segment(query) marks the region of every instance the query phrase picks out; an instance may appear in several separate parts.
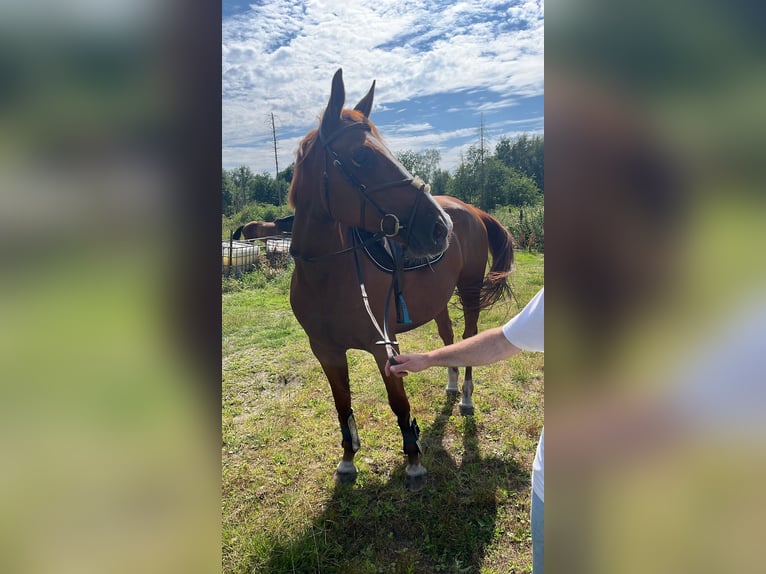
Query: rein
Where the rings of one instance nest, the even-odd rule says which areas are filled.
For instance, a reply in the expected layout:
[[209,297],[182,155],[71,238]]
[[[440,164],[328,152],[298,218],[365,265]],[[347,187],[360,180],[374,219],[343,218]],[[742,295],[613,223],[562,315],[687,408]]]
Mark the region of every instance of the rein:
[[355,250],[354,254],[355,266],[358,280],[364,305],[372,324],[382,339],[374,343],[377,345],[384,345],[390,362],[395,365],[394,357],[399,354],[398,345],[398,341],[392,340],[389,334],[389,322],[388,320],[390,304],[395,285],[397,281],[397,272],[395,271],[387,294],[383,320],[383,327],[381,328],[375,317],[370,305],[368,296],[366,290],[357,252]]
[[[397,341],[391,339],[389,332],[389,323],[388,318],[391,300],[399,281],[399,275],[402,271],[400,261],[395,261],[395,267],[393,271],[391,283],[387,295],[382,329],[377,321],[371,308],[357,251],[384,237],[382,231],[375,234],[365,241],[358,242],[355,234],[351,233],[353,246],[336,252],[313,257],[308,257],[293,253],[293,256],[309,262],[314,262],[328,259],[337,255],[353,252],[355,268],[363,302],[372,324],[382,339],[374,344],[385,346],[389,360],[395,365],[394,357],[399,354]],[[402,294],[398,293],[396,300],[397,308],[397,316],[404,319],[399,322],[407,323],[411,322],[408,313]]]

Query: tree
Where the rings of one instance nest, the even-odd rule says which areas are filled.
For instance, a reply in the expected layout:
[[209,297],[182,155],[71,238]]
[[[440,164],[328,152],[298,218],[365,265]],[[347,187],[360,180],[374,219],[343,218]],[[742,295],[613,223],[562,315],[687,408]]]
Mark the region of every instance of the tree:
[[294,162],[289,165],[283,170],[279,172],[279,176],[278,179],[283,180],[289,184],[291,183],[294,172],[295,164]]
[[276,181],[278,188],[279,197],[278,205],[283,205],[285,204],[290,185],[293,177],[295,165],[293,161],[287,168],[280,172]]
[[222,170],[221,190],[222,198],[222,213],[225,215],[230,215],[235,212],[234,205],[234,199],[236,192],[236,188],[229,173],[225,170]]
[[269,173],[265,172],[252,177],[249,200],[259,203],[267,203],[275,205],[279,205],[278,186],[278,182],[272,178]]
[[495,155],[487,155],[486,151],[476,146],[470,146],[463,158],[448,186],[450,194],[486,211],[492,210],[499,205],[509,205],[520,206],[538,204],[541,198],[541,193],[533,179],[515,169],[509,167]]
[[254,176],[248,166],[240,166],[232,170],[231,177],[234,187],[233,198],[234,211],[239,211],[250,200],[250,190]]
[[531,177],[512,169],[509,169],[510,174],[505,181],[503,192],[503,200],[501,203],[505,205],[522,206],[530,206],[539,204],[542,200],[543,194]]
[[479,176],[478,148],[471,146],[465,156],[462,157],[461,161],[448,185],[449,194],[470,204],[478,206],[480,193]]
[[412,150],[406,150],[395,153],[397,160],[413,175],[418,176],[427,183],[433,183],[436,173],[439,169],[439,165],[441,157],[439,151],[435,149],[427,149],[421,152],[416,152]]
[[513,176],[511,170],[495,157],[492,156],[485,159],[483,171],[479,173],[484,177],[482,188],[484,192],[480,202],[480,208],[484,210],[492,210],[498,205],[507,204],[508,186],[508,182]]
[[495,148],[495,156],[508,167],[530,177],[542,193],[544,189],[544,139],[536,135],[531,138],[524,134],[519,137],[514,143],[507,138],[502,138]]
[[505,167],[492,156],[487,155],[486,150],[481,147],[472,145],[468,149],[461,161],[452,180],[451,194],[466,202],[485,210],[493,209],[501,195],[500,190],[505,175],[503,171]]
[[446,170],[436,169],[432,176],[432,181],[430,182],[432,195],[443,195],[448,194],[449,183],[451,179],[450,173]]

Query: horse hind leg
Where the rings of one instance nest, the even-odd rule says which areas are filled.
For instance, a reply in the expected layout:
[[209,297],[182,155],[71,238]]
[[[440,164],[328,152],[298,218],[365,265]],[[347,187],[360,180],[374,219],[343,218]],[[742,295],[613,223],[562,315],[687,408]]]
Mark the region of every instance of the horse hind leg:
[[[462,293],[464,312],[464,325],[463,340],[476,335],[478,331],[479,303],[479,291],[475,289],[466,290]],[[474,415],[475,409],[472,397],[474,389],[474,385],[472,377],[472,366],[466,366],[464,379],[459,407],[461,415]]]
[[467,415],[475,415],[475,409],[472,399],[474,387],[472,379],[472,367],[466,367],[466,377],[463,384],[461,395],[461,399],[459,404],[460,414],[465,416]]
[[[446,347],[454,342],[454,334],[447,307],[436,316],[435,321],[437,325],[439,335]],[[459,369],[455,367],[448,367],[448,382],[445,391],[448,395],[457,396],[460,391],[458,385],[459,373]]]

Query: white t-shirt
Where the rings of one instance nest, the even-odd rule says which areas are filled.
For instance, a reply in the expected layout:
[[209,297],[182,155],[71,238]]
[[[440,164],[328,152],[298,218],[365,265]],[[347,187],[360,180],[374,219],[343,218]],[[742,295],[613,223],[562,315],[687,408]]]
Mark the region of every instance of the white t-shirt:
[[[503,327],[503,333],[508,341],[522,350],[544,352],[544,287],[534,296],[521,312],[508,321]],[[543,428],[533,464],[532,482],[533,492],[544,502],[544,428]]]
[[503,327],[503,332],[507,340],[522,350],[544,352],[544,289],[541,289],[518,314],[509,320]]

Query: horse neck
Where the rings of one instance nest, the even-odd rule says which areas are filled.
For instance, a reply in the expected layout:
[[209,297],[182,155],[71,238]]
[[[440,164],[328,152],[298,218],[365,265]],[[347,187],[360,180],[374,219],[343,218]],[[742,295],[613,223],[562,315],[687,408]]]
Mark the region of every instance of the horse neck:
[[304,211],[296,209],[291,239],[291,243],[296,253],[304,257],[315,257],[332,253],[348,246],[342,239],[347,236],[347,228],[333,219],[315,215],[313,211],[309,209]]
[[313,148],[310,157],[305,159],[299,173],[294,174],[293,184],[298,186],[294,195],[297,199],[292,228],[291,243],[295,252],[305,257],[315,257],[335,252],[345,247],[342,237],[347,236],[348,229],[331,216],[323,200],[322,178],[318,175],[325,170],[326,159]]

